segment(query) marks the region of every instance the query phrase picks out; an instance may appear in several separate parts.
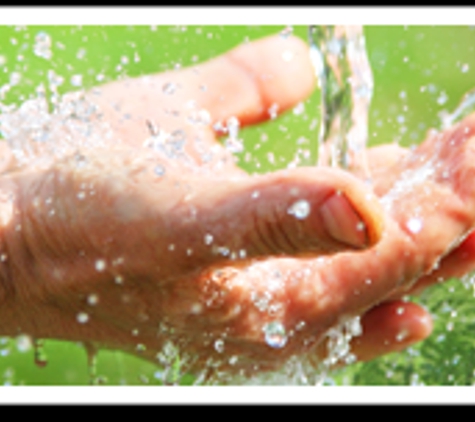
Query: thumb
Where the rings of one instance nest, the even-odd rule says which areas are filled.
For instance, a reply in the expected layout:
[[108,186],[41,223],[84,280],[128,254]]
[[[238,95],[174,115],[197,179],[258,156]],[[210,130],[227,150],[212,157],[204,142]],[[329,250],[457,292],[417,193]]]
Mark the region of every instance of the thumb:
[[197,216],[192,220],[175,212],[178,237],[187,239],[190,245],[204,261],[235,260],[268,256],[298,255],[316,255],[362,249],[372,246],[378,241],[382,233],[383,213],[376,198],[361,181],[339,170],[303,168],[292,170],[286,170],[262,176],[244,177],[232,180],[200,179],[198,192],[192,201]]

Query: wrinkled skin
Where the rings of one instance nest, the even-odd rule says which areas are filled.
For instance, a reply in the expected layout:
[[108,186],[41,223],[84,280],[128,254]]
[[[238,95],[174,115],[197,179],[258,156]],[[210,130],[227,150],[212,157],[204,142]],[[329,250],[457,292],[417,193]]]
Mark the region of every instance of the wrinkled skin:
[[[475,117],[470,117],[441,135],[432,135],[411,153],[393,146],[376,147],[368,154],[374,181],[373,190],[355,176],[333,168],[301,168],[250,177],[235,165],[232,155],[220,145],[211,124],[236,116],[243,127],[268,119],[268,109],[276,103],[280,113],[308,97],[315,84],[305,44],[292,36],[285,40],[275,37],[245,45],[194,69],[112,83],[89,95],[113,129],[117,142],[112,148],[83,149],[81,166],[74,155],[56,159],[50,167],[18,166],[7,150],[2,161],[6,170],[0,181],[2,195],[1,270],[0,335],[14,336],[25,332],[35,338],[67,339],[135,353],[153,361],[168,339],[191,358],[187,370],[200,371],[210,359],[220,363],[220,370],[245,374],[279,368],[291,356],[304,354],[320,358],[325,355],[324,333],[347,316],[362,315],[363,335],[354,339],[352,351],[360,361],[402,349],[430,335],[431,317],[422,307],[398,299],[447,278],[461,275],[474,268],[474,237],[469,235],[475,224],[474,143]],[[169,133],[182,129],[186,134],[185,152],[176,159],[143,146],[154,126]],[[274,320],[283,324],[289,337],[284,347],[272,348],[265,341],[263,327]],[[422,168],[431,160],[433,174],[396,192],[390,190],[412,171]],[[189,124],[190,101],[209,112],[210,124]],[[287,210],[301,198],[310,204],[308,217],[300,219]],[[424,223],[413,233],[406,223],[415,216]],[[173,82],[177,87],[173,95],[162,92],[163,84]],[[224,351],[215,350],[215,340],[223,339]],[[293,60],[282,61],[283,51],[293,53]],[[166,172],[161,177],[154,172],[158,163]],[[258,298],[270,301],[265,310]],[[84,312],[88,321],[78,322]]]

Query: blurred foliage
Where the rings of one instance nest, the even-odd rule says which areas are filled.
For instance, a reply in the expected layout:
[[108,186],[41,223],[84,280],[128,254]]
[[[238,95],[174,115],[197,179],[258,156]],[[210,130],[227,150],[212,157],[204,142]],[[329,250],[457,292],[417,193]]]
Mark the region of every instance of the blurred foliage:
[[[35,90],[40,83],[47,87],[52,77],[61,81],[59,92],[73,91],[79,74],[85,89],[112,80],[196,65],[239,44],[282,31],[283,26],[245,26],[88,26],[0,27],[0,87],[13,79],[20,79],[7,95],[4,103],[19,104],[35,95]],[[370,115],[370,144],[395,141],[407,146],[420,142],[429,128],[440,126],[439,113],[443,110],[453,110],[463,94],[475,86],[475,31],[473,27],[411,26],[371,26],[365,28],[368,53],[375,79],[375,90]],[[332,383],[356,385],[469,385],[474,382],[475,357],[474,348],[475,301],[471,285],[466,286],[457,279],[429,290],[419,300],[432,311],[435,321],[434,334],[426,341],[401,353],[390,355],[368,363],[351,366],[334,374]],[[265,172],[284,167],[298,155],[300,165],[314,165],[316,156],[316,135],[319,116],[317,91],[305,103],[275,120],[243,131],[245,150],[240,157],[240,164],[250,172]],[[86,354],[82,345],[49,340],[45,340],[45,352],[49,360],[45,368],[38,368],[33,361],[33,351],[10,339],[0,339],[0,374],[5,385],[87,385],[89,380]],[[98,356],[97,373],[100,383],[111,385],[160,385],[163,374],[159,367],[119,352],[101,351]],[[44,31],[52,39],[51,60],[36,56],[33,51],[36,37]],[[294,27],[294,34],[306,40],[307,27]],[[186,376],[180,382],[187,385],[194,380]]]

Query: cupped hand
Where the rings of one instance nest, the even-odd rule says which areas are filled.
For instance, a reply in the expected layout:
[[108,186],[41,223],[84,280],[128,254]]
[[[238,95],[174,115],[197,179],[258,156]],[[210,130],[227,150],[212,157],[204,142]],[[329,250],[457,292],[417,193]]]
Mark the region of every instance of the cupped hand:
[[386,148],[373,151],[374,191],[356,177],[334,168],[301,168],[252,177],[237,167],[232,154],[215,139],[220,134],[235,143],[236,120],[243,126],[265,121],[276,108],[282,112],[309,96],[315,81],[306,45],[298,39],[271,37],[239,47],[225,55],[194,68],[111,83],[88,93],[86,99],[100,110],[97,120],[109,124],[113,135],[107,146],[86,147],[51,158],[46,165],[20,165],[13,156],[0,180],[2,203],[0,334],[74,340],[135,353],[159,363],[171,345],[186,357],[186,370],[199,371],[205,367],[247,375],[280,367],[293,355],[323,356],[326,330],[352,316],[362,315],[363,334],[353,342],[353,353],[362,360],[400,349],[427,336],[431,328],[430,316],[422,308],[395,298],[473,265],[473,240],[467,236],[475,224],[475,188],[471,182],[475,168],[473,156],[475,120],[472,116],[443,134],[431,136],[416,150],[395,155]]

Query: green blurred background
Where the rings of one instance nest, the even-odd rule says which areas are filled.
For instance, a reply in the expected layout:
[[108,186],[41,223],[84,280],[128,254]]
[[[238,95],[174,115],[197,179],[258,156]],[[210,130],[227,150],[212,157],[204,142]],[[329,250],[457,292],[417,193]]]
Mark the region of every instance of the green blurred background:
[[[35,95],[35,88],[42,83],[47,87],[53,74],[61,93],[76,89],[79,80],[85,89],[108,81],[197,64],[224,52],[238,44],[282,31],[284,26],[260,26],[60,26],[0,27],[0,87],[11,81],[17,82],[6,95],[3,103],[18,104]],[[370,113],[369,130],[371,144],[395,141],[407,146],[420,142],[429,128],[440,127],[439,113],[443,110],[453,110],[463,94],[475,87],[475,28],[458,26],[365,26],[366,43],[375,81],[375,89]],[[454,280],[425,292],[419,300],[434,312],[435,332],[427,341],[402,353],[387,356],[366,364],[358,364],[335,373],[327,380],[327,384],[374,385],[470,385],[475,382],[475,342],[475,300],[471,283]],[[316,134],[319,120],[317,92],[305,103],[275,120],[243,131],[245,151],[240,157],[240,164],[251,172],[265,172],[284,167],[298,155],[301,165],[314,165],[316,157]],[[87,385],[89,381],[86,354],[82,345],[46,340],[45,347],[48,363],[45,368],[37,368],[33,362],[33,350],[4,337],[0,342],[0,380],[5,385]],[[160,368],[119,352],[101,351],[98,357],[97,373],[106,385],[160,385]],[[50,59],[34,55],[35,37],[45,32],[52,41]],[[307,28],[295,26],[294,34],[307,40]],[[193,380],[186,376],[181,382],[185,384]]]

